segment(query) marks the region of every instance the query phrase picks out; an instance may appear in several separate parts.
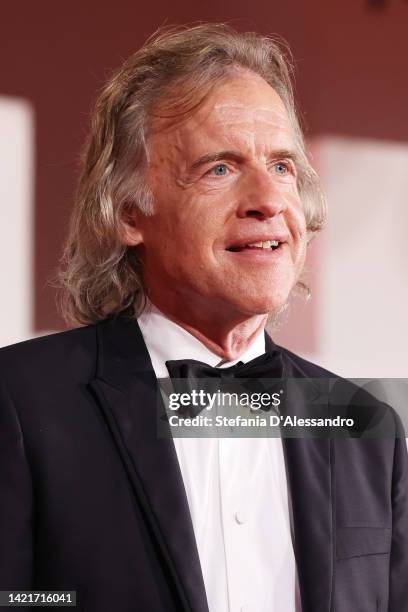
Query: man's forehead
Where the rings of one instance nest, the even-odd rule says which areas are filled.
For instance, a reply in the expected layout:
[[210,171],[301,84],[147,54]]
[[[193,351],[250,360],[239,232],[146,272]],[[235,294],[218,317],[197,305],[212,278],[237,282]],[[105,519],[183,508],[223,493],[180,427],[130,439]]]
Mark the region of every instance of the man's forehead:
[[195,96],[189,90],[194,87],[194,80],[190,83],[188,88],[186,83],[180,85],[178,100],[172,101],[171,106],[173,110],[180,106],[179,112],[166,113],[169,101],[165,98],[157,103],[151,124],[151,132],[170,130],[186,124],[200,123],[206,120],[212,119],[217,120],[238,118],[246,113],[248,119],[252,116],[254,120],[263,120],[267,121],[277,117],[287,120],[287,114],[285,106],[281,98],[274,88],[260,76],[247,70],[241,70],[217,84],[200,100],[200,89],[196,91],[197,101],[190,110],[183,109],[183,97],[187,87],[188,90],[190,105]]
[[212,117],[215,122],[220,122],[224,124],[240,123],[245,124],[258,123],[286,125],[290,122],[285,107],[277,95],[274,104],[249,104],[244,101],[238,101],[232,97],[229,101],[224,101],[214,105],[212,109]]
[[294,149],[293,130],[284,103],[276,91],[257,74],[243,77],[231,78],[212,91],[203,102],[190,113],[170,119],[155,118],[149,144],[150,154],[155,150],[163,160],[163,149],[167,149],[167,153],[173,157],[188,159],[195,156],[223,149],[240,149],[254,152],[259,146],[262,151],[270,150]]
[[179,132],[180,140],[193,144],[205,141],[217,144],[236,142],[237,146],[256,142],[260,145],[269,145],[273,146],[279,141],[284,141],[288,146],[293,140],[292,126],[284,107],[279,105],[275,108],[266,106],[247,105],[243,102],[236,102],[232,100],[225,103],[214,105],[208,114],[197,115],[190,124],[185,124]]
[[267,121],[277,117],[287,118],[287,112],[283,102],[278,93],[265,81],[260,77],[255,78],[249,77],[229,81],[208,100],[208,105],[215,115],[226,119],[244,117]]
[[229,83],[219,91],[210,96],[207,101],[202,104],[192,118],[197,125],[214,123],[218,124],[247,123],[288,123],[288,117],[286,109],[279,95],[267,84],[262,79],[263,89],[254,91],[254,86],[250,87],[244,82],[238,90],[232,87],[228,87]]

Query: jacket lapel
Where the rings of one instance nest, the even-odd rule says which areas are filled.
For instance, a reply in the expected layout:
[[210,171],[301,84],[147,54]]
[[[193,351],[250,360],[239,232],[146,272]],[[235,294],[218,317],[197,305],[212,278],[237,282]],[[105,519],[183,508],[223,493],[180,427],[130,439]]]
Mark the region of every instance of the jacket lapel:
[[[334,464],[332,442],[329,437],[314,438],[308,437],[300,437],[294,438],[282,437],[288,483],[292,506],[295,550],[302,604],[302,612],[329,612],[332,608],[332,592],[334,549],[334,521],[333,476]],[[307,404],[304,399],[308,393],[305,386],[305,393],[300,392],[300,386],[288,384],[293,390],[293,394],[287,397],[287,414],[307,416]],[[285,380],[311,378],[288,352],[281,348]],[[266,350],[277,347],[266,334]],[[308,392],[312,390],[312,385],[307,385]],[[313,390],[308,399],[313,399]],[[322,377],[317,373],[316,378]]]
[[332,510],[333,506],[330,468],[332,457],[330,440],[323,439],[285,438],[283,442],[288,480],[291,497],[293,515],[295,548],[302,604],[302,612],[327,612],[331,610],[333,567],[333,521]]
[[[208,607],[198,553],[183,482],[173,441],[167,423],[157,419],[159,396],[157,382],[141,332],[135,320],[127,320],[121,317],[112,317],[97,326],[98,355],[96,377],[89,385],[102,410],[115,442],[133,489],[175,585],[182,606],[180,610],[187,612],[208,612]],[[158,423],[160,423],[162,437],[158,437]]]

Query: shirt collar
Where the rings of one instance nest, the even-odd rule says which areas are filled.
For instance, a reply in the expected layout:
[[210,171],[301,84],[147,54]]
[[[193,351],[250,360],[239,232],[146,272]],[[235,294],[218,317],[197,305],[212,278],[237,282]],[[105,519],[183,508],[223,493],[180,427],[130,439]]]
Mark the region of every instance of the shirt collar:
[[[222,360],[219,356],[211,351],[194,336],[179,325],[169,319],[158,309],[151,302],[147,302],[146,307],[138,318],[138,323],[151,359],[152,364],[157,378],[168,378],[168,373],[165,362],[169,360],[192,359],[203,362],[213,367],[219,365]],[[262,329],[254,339],[249,347],[234,361],[222,363],[221,367],[229,367],[240,361],[245,363],[265,353],[265,335]]]

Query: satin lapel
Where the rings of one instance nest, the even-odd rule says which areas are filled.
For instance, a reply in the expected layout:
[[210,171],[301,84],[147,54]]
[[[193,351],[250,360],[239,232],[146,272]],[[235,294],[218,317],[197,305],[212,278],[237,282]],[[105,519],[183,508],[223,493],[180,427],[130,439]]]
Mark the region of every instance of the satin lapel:
[[167,437],[159,438],[157,432],[157,383],[147,350],[137,323],[116,316],[97,326],[98,344],[98,358],[96,378],[90,383],[90,387],[100,405],[117,447],[133,489],[179,594],[182,612],[208,612],[205,589],[187,500],[173,440],[166,424]]
[[[334,547],[334,459],[332,451],[332,441],[328,438],[283,438],[282,439],[293,514],[295,550],[302,604],[302,612],[330,612],[332,608],[332,594]],[[284,378],[308,378],[308,376],[295,361],[283,352]],[[302,404],[302,395],[295,391],[297,399],[288,402],[287,413],[306,416],[307,411],[306,404]],[[266,346],[267,350],[276,346],[266,334]]]

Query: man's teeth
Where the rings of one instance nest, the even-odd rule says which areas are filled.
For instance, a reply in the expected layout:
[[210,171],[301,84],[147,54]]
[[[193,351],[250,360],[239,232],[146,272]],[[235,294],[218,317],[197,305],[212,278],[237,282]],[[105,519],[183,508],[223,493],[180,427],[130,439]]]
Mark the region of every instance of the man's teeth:
[[280,243],[276,240],[268,240],[266,241],[261,241],[253,243],[250,243],[244,246],[249,247],[256,247],[260,248],[269,249],[273,247],[278,247]]

